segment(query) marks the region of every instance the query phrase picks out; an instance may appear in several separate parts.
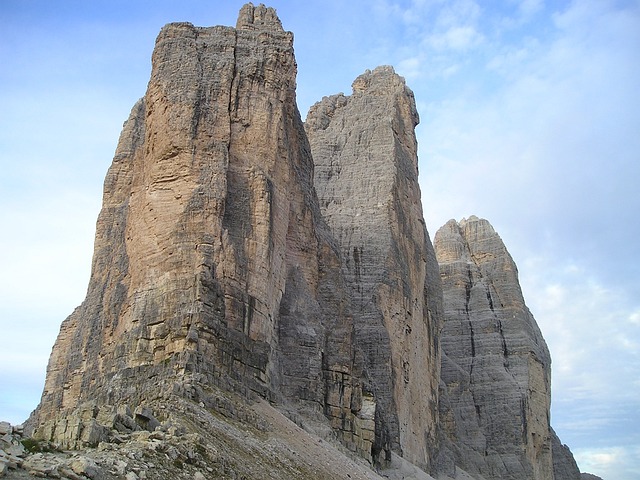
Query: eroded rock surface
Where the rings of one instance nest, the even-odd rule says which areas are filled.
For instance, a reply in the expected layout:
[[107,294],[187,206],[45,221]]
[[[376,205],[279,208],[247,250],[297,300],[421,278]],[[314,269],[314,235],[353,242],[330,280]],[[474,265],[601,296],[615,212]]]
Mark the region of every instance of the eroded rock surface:
[[362,407],[359,372],[355,365],[352,318],[342,282],[339,253],[321,216],[312,184],[313,167],[309,146],[295,101],[296,64],[293,53],[293,34],[284,31],[273,9],[249,4],[242,8],[236,27],[199,28],[187,23],[169,24],[159,33],[153,55],[151,77],[145,97],[137,103],[124,127],[113,162],[105,181],[103,207],[98,220],[92,272],[86,300],[63,324],[50,359],[42,401],[29,423],[38,438],[53,440],[66,447],[96,444],[105,432],[96,412],[106,405],[128,404],[133,410],[148,400],[180,393],[169,380],[197,374],[200,383],[298,405],[302,408],[336,417],[351,449],[358,449],[356,421]]
[[525,304],[519,285],[516,266],[497,233],[486,220],[472,217],[458,222],[451,220],[436,233],[434,244],[440,268],[444,295],[445,321],[441,336],[443,389],[440,407],[441,420],[452,461],[472,474],[479,474],[486,478],[519,479],[553,479],[552,438],[549,423],[550,395],[550,356],[537,324]]
[[418,180],[417,147],[414,129],[419,121],[413,94],[391,67],[379,67],[363,74],[354,81],[352,96],[337,95],[326,97],[311,108],[305,123],[315,162],[315,186],[323,214],[339,244],[343,269],[354,312],[356,345],[362,351],[367,375],[367,388],[376,403],[376,432],[374,453],[383,452],[387,459],[393,450],[425,469],[430,468],[430,458],[434,448],[437,419],[437,393],[440,363],[438,337],[441,319],[441,294],[437,262],[424,224]]
[[284,30],[273,8],[244,5],[235,27],[200,28],[187,23],[168,24],[158,35],[147,94],[132,108],[104,183],[103,207],[98,219],[91,276],[85,301],[64,321],[50,358],[42,401],[25,426],[31,447],[48,450],[26,452],[11,426],[0,422],[0,475],[33,475],[75,479],[232,478],[379,478],[372,468],[382,468],[384,478],[431,478],[425,472],[439,471],[442,479],[549,478],[573,480],[572,456],[549,430],[549,356],[542,337],[522,298],[513,261],[489,223],[476,218],[448,224],[435,235],[439,264],[424,225],[417,178],[416,107],[412,93],[391,67],[380,67],[355,79],[352,96],[333,95],[313,106],[304,126],[295,103],[296,68],[292,34]]

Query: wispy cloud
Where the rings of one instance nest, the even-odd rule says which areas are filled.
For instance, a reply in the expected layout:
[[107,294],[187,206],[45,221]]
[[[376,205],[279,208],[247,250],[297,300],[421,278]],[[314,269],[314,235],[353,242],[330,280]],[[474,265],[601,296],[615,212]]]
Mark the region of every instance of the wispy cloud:
[[582,467],[584,471],[596,474],[606,479],[632,479],[640,477],[640,445],[633,445],[631,446],[618,446],[595,449],[577,449],[573,452],[577,461]]
[[436,50],[446,50],[465,51],[479,44],[482,40],[482,36],[473,26],[467,25],[461,25],[459,26],[453,26],[441,32],[438,32],[428,36],[425,40],[428,46]]
[[[553,356],[553,377],[555,397],[576,397],[578,391],[583,398],[596,399],[604,405],[611,400],[611,391],[616,391],[630,370],[640,371],[640,351],[637,344],[640,339],[640,328],[633,320],[638,308],[637,299],[629,296],[624,289],[604,286],[583,264],[573,262],[563,265],[556,258],[540,256],[524,258],[520,265],[521,282],[529,305],[548,340]],[[640,388],[624,380],[625,388],[624,397],[631,399],[640,399]],[[617,398],[621,400],[621,392],[617,392]]]
[[[425,75],[429,87],[449,93],[425,105],[419,132],[422,187],[426,220],[432,234],[449,219],[475,214],[489,219],[500,233],[519,266],[524,295],[550,346],[553,362],[553,420],[561,439],[574,448],[598,445],[632,445],[640,443],[630,425],[640,424],[639,345],[640,278],[635,259],[640,258],[639,244],[631,240],[640,234],[640,224],[633,221],[640,206],[635,179],[640,178],[640,97],[635,93],[640,77],[640,5],[621,7],[611,2],[576,1],[548,19],[544,29],[534,31],[523,26],[519,37],[507,41],[483,30],[485,41],[474,53],[484,66],[466,64],[444,83]],[[531,5],[528,18],[538,16],[544,6]],[[627,467],[639,459],[625,451]],[[589,470],[585,455],[578,460],[583,470]],[[608,475],[603,478],[637,478],[627,472],[624,476]],[[428,88],[415,95],[429,98]],[[610,460],[623,462],[621,455]],[[514,20],[509,28],[519,28]]]
[[[429,192],[428,215],[444,219],[452,198],[466,197],[469,205],[487,212],[500,211],[511,226],[528,219],[531,225],[545,225],[551,235],[574,236],[577,241],[564,244],[592,249],[612,235],[635,227],[626,222],[640,206],[632,178],[640,178],[640,168],[636,152],[640,151],[640,138],[633,132],[640,123],[640,102],[632,85],[640,76],[640,66],[634,44],[640,44],[639,34],[631,30],[629,23],[635,18],[635,25],[640,26],[634,13],[601,15],[597,11],[589,20],[578,21],[568,13],[557,18],[560,26],[550,36],[513,45],[489,58],[485,72],[475,71],[475,76],[463,78],[468,71],[463,68],[444,84],[431,83],[432,87],[448,89],[448,99],[430,103],[424,114],[420,142],[425,168],[425,192]],[[458,189],[452,189],[436,175],[450,160],[462,164],[456,169]],[[538,245],[547,233],[544,228],[530,229]],[[623,247],[639,255],[638,248],[629,243]],[[503,208],[507,199],[511,208]],[[492,73],[500,65],[501,71]]]
[[523,0],[518,3],[518,9],[522,17],[529,18],[533,15],[539,12],[543,7],[543,0]]

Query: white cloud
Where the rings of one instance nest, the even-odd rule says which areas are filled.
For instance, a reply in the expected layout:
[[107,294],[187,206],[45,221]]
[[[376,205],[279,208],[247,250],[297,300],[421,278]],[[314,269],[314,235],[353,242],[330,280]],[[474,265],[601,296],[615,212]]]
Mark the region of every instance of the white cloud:
[[505,31],[511,31],[515,29],[523,27],[536,18],[537,15],[543,12],[545,7],[543,0],[507,0],[503,6],[502,15],[497,18],[493,22],[498,33]]
[[528,18],[537,13],[543,8],[543,0],[523,0],[519,2],[518,8],[520,13],[523,17]]
[[639,457],[627,448],[593,448],[605,445],[633,445],[637,440],[636,428],[640,418],[640,383],[637,376],[640,371],[640,329],[633,319],[639,307],[637,298],[631,296],[623,289],[605,286],[585,264],[575,260],[564,263],[541,252],[520,262],[520,280],[528,305],[535,317],[549,346],[552,358],[552,424],[562,440],[570,446],[581,469],[608,478],[631,480],[634,476],[629,469],[638,464]]
[[495,51],[486,64],[487,70],[494,72],[506,78],[513,77],[521,73],[520,68],[536,54],[540,48],[540,40],[533,38],[525,38],[521,43],[513,44],[495,45]]
[[[618,9],[610,2],[574,2],[554,19],[546,33],[527,31],[522,38],[504,44],[501,37],[484,34],[488,40],[477,49],[486,69],[462,69],[439,87],[450,93],[445,100],[432,101],[421,115],[423,123],[418,134],[425,215],[431,235],[450,218],[461,218],[474,214],[487,218],[499,232],[518,265],[524,295],[550,347],[552,358],[552,421],[562,441],[585,453],[587,447],[633,444],[640,417],[640,305],[637,293],[640,284],[635,259],[640,258],[638,243],[631,240],[640,234],[640,224],[633,221],[640,206],[636,183],[640,175],[640,97],[636,94],[640,75],[640,60],[636,46],[640,44],[640,16],[637,8]],[[637,477],[623,470],[638,462],[638,456],[606,456],[613,464],[603,477],[630,480]],[[585,455],[577,460],[584,471],[595,459]]]
[[[638,157],[640,139],[634,132],[640,123],[640,102],[632,84],[640,78],[640,63],[631,45],[640,41],[630,28],[617,30],[617,25],[627,25],[611,13],[594,19],[586,27],[567,22],[549,38],[541,38],[497,49],[488,64],[492,67],[486,72],[462,70],[449,81],[452,95],[457,101],[433,102],[422,115],[424,126],[420,137],[421,157],[426,167],[425,180],[429,194],[427,216],[447,219],[467,212],[445,214],[464,196],[468,206],[487,217],[494,211],[507,225],[530,224],[531,243],[540,243],[547,227],[564,236],[562,242],[580,248],[581,241],[587,249],[615,234],[615,225],[632,217],[640,204],[632,179],[640,176]],[[448,163],[457,164],[455,189],[436,175]],[[634,249],[629,242],[625,248]]]
[[605,479],[626,480],[630,480],[637,479],[640,475],[640,445],[629,445],[625,446],[617,446],[594,449],[577,449],[573,451],[575,458],[583,471],[595,474]]
[[[39,206],[15,206],[11,208],[5,204],[0,211],[0,222],[22,241],[16,242],[14,238],[3,236],[0,240],[0,256],[4,274],[0,279],[1,298],[4,305],[32,306],[36,292],[38,300],[37,304],[48,310],[55,309],[61,299],[72,297],[81,300],[88,281],[96,219],[99,207],[99,197],[61,189],[57,191],[51,189],[52,198]],[[30,285],[42,286],[34,292]]]
[[[606,400],[621,382],[621,377],[625,375],[624,365],[638,367],[640,360],[638,346],[640,339],[640,328],[631,320],[639,307],[636,298],[629,298],[625,290],[605,286],[593,276],[585,265],[574,262],[563,264],[554,258],[539,256],[535,258],[526,258],[520,268],[521,283],[529,307],[538,321],[551,349],[553,364],[553,378],[556,397],[564,395],[565,390],[579,390],[591,397]],[[634,391],[632,387],[628,393],[640,397],[640,391]]]
[[484,42],[484,37],[478,26],[482,11],[476,2],[469,0],[458,0],[444,3],[440,0],[415,0],[406,4],[381,0],[377,0],[372,7],[381,28],[397,32],[396,36],[384,37],[389,39],[380,53],[384,59],[382,63],[393,63],[406,78],[415,82],[427,78],[447,78],[460,69],[458,65],[452,66],[452,61],[457,54],[462,59]]
[[481,8],[478,3],[472,0],[458,0],[445,3],[439,11],[436,23],[438,27],[450,28],[462,25],[472,25],[477,24],[481,14]]
[[438,32],[428,36],[425,41],[428,46],[436,50],[451,50],[464,51],[474,47],[481,43],[483,37],[473,26],[467,25],[453,26],[441,32]]
[[402,75],[405,79],[410,80],[419,76],[421,72],[422,64],[422,59],[416,56],[407,58],[399,62],[396,69],[398,73]]
[[423,46],[438,51],[446,50],[465,51],[477,46],[483,42],[483,34],[477,29],[481,10],[476,2],[469,0],[461,0],[448,3],[439,9],[432,27],[423,32]]
[[0,418],[15,423],[22,422],[36,405],[42,390],[47,360],[63,319],[83,300],[88,283],[95,223],[99,204],[99,196],[71,190],[62,180],[56,190],[48,185],[48,190],[40,192],[26,191],[35,196],[44,194],[47,199],[35,207],[27,195],[17,198],[13,206],[3,202],[0,206],[0,223],[12,234],[0,236],[0,260],[3,274],[0,278],[0,323],[3,345],[0,349],[0,382],[3,386],[0,401]]

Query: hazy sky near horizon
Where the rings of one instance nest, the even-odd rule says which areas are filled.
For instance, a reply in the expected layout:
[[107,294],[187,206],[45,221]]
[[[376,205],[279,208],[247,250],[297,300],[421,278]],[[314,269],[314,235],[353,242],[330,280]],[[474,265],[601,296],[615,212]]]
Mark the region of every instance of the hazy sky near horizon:
[[[421,123],[417,129],[424,214],[431,237],[448,220],[476,215],[490,220],[518,264],[523,293],[549,345],[553,359],[552,424],[563,442],[570,446],[581,468],[609,480],[640,479],[640,193],[640,1],[606,0],[547,1],[533,0],[292,1],[272,0],[286,30],[294,31],[298,74],[298,103],[303,119],[310,105],[325,95],[351,92],[351,83],[361,72],[390,63],[415,93]],[[88,282],[96,220],[101,205],[102,183],[113,155],[122,124],[136,100],[144,95],[150,71],[151,54],[158,30],[169,21],[188,21],[200,26],[234,25],[242,1],[184,0],[90,1],[1,0],[0,9],[0,221],[3,234],[0,238],[0,420],[22,423],[40,399],[48,357],[63,319],[83,300]]]

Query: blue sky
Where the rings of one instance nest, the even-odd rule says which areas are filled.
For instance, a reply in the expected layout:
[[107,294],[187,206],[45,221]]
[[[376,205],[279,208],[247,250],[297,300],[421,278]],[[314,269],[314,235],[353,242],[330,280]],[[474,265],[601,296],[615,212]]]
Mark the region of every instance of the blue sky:
[[[640,478],[640,194],[640,1],[586,0],[573,1],[507,0],[491,2],[467,0],[273,1],[268,4],[276,8],[285,28],[294,32],[298,69],[298,103],[304,118],[310,105],[325,95],[351,91],[351,82],[365,70],[384,64],[392,64],[415,92],[422,123],[417,128],[424,213],[431,236],[447,220],[477,215],[488,219],[499,232],[518,265],[525,297],[549,344],[553,360],[552,422],[561,439],[572,448],[581,469],[611,480]],[[242,1],[59,1],[1,0],[0,5],[0,222],[3,234],[0,238],[0,418],[20,423],[37,404],[43,385],[46,363],[62,320],[83,300],[88,282],[95,222],[101,203],[102,181],[109,166],[122,124],[136,100],[145,94],[154,40],[161,26],[170,21],[189,21],[199,26],[234,25]]]

